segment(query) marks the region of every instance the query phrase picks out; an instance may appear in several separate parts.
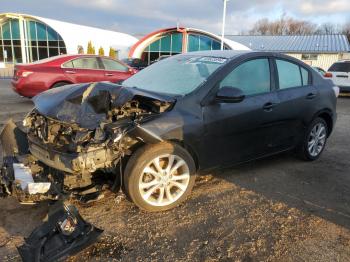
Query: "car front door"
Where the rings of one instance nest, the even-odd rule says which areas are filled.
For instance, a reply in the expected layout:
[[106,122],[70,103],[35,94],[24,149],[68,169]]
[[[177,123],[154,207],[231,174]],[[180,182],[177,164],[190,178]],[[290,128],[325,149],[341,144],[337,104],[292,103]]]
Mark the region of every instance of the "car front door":
[[295,146],[299,139],[303,136],[305,127],[308,123],[305,122],[306,119],[312,119],[314,113],[317,107],[318,92],[316,87],[312,83],[312,75],[310,71],[296,62],[291,61],[281,58],[276,58],[275,61],[277,76],[277,81],[276,85],[278,89],[277,94],[280,103],[278,106],[278,110],[280,114],[280,127],[276,136],[272,142],[273,146],[277,149],[283,150]]
[[103,69],[100,64],[96,57],[81,57],[68,62],[63,65],[64,73],[69,80],[74,83],[81,83],[94,82],[103,81],[104,75]]
[[240,89],[246,97],[241,102],[227,102],[216,99],[203,107],[203,119],[205,127],[205,135],[202,140],[202,145],[203,151],[201,162],[207,167],[241,162],[262,156],[269,152],[268,145],[274,134],[274,126],[278,120],[278,115],[274,110],[279,102],[274,87],[274,70],[272,60],[267,57],[259,57],[245,61],[236,67],[218,83],[217,89],[232,87]]
[[132,73],[128,67],[117,61],[112,59],[106,58],[101,58],[102,63],[104,67],[104,79],[105,81],[109,81],[114,83],[118,83],[126,79],[132,75]]

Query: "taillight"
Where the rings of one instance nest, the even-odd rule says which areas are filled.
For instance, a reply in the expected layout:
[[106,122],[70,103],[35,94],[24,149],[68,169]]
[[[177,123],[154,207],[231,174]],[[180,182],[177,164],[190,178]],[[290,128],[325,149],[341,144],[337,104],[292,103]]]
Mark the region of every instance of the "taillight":
[[328,72],[324,74],[324,77],[327,78],[332,78],[333,77],[332,73]]
[[23,78],[27,77],[33,73],[32,71],[16,71],[16,76],[19,77],[25,77]]
[[333,90],[335,94],[336,97],[338,97],[340,93],[340,90],[338,86],[333,86]]

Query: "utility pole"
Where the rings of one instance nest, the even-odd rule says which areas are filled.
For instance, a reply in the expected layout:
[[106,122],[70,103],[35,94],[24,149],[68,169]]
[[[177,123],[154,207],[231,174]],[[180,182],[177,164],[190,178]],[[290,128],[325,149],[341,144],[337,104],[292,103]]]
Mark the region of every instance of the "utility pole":
[[224,4],[223,11],[222,29],[221,44],[221,50],[225,49],[224,48],[224,44],[225,30],[226,13],[226,11],[227,1],[230,1],[228,0],[223,0]]

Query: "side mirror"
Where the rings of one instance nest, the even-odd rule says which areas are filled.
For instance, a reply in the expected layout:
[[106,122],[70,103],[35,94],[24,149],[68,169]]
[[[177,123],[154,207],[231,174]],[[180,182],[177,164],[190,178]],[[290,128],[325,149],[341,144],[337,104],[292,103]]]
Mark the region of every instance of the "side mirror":
[[216,96],[216,101],[220,102],[231,103],[238,103],[244,100],[245,96],[242,90],[238,88],[234,87],[225,86],[221,88],[220,88]]

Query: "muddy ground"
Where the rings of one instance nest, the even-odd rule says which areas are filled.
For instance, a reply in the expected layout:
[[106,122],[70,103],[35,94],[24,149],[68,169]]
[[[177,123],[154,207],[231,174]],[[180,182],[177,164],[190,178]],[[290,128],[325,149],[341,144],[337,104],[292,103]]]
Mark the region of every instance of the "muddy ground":
[[[118,198],[113,193],[106,193],[105,198],[92,204],[78,206],[83,217],[97,226],[105,230],[99,242],[67,261],[350,261],[350,98],[340,98],[338,105],[338,123],[325,151],[320,160],[312,163],[303,162],[288,154],[279,155],[229,169],[221,170],[206,176],[199,177],[191,197],[179,207],[170,211],[161,213],[146,213],[139,210],[127,200]],[[44,219],[47,209],[46,202],[36,206],[21,206],[12,198],[0,200],[0,261],[20,261],[15,247],[20,245],[25,237]],[[18,119],[33,106],[29,99],[19,97],[10,90],[8,81],[0,81],[0,126],[9,116]]]

